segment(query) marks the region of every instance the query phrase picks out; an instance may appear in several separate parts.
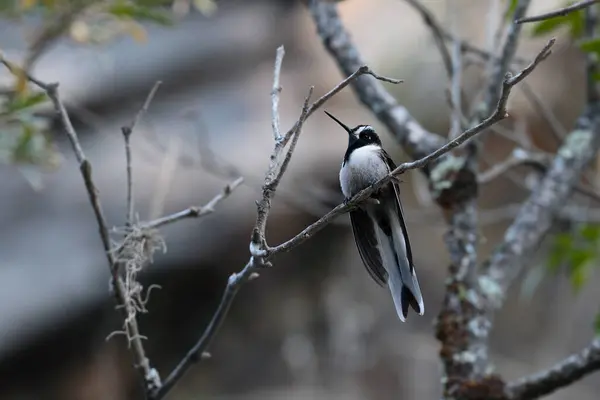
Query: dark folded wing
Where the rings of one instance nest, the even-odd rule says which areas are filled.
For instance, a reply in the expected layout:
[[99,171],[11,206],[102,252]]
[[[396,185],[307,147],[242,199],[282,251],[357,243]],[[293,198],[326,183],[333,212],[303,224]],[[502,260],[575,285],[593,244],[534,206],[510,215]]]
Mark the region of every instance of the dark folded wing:
[[[396,204],[402,230],[405,241],[406,246],[407,256],[409,262],[411,273],[414,268],[411,247],[409,239],[407,230],[404,219],[403,211],[400,198],[400,190],[398,184],[395,182],[390,183],[393,187],[395,192],[396,198]],[[388,154],[383,149],[380,153],[382,158],[389,168],[390,172],[396,168],[396,166],[394,162]]]
[[350,217],[355,240],[359,253],[367,270],[371,276],[379,285],[383,286],[386,284],[388,276],[386,271],[382,264],[381,256],[377,244],[376,234],[374,228],[373,222],[366,212],[361,209],[357,209],[350,212]]

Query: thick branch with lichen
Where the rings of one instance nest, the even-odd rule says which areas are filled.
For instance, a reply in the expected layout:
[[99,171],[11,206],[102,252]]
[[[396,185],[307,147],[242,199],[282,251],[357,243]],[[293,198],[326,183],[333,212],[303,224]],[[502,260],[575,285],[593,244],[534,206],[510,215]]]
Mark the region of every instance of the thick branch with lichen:
[[509,400],[533,400],[552,393],[557,390],[565,387],[577,381],[590,374],[600,370],[600,339],[594,339],[591,344],[578,353],[572,355],[548,369],[531,376],[520,379],[517,381],[508,385],[507,391]]
[[[437,336],[443,344],[441,352],[446,374],[445,391],[447,396],[457,396],[461,387],[453,383],[453,378],[476,379],[485,376],[487,369],[487,340],[490,324],[484,317],[484,310],[477,291],[475,277],[476,257],[475,246],[477,241],[476,216],[474,200],[477,194],[477,174],[467,159],[447,153],[432,166],[424,171],[428,175],[431,189],[439,205],[446,211],[451,228],[446,237],[452,260],[451,278],[447,287],[447,293],[442,312],[438,320]],[[423,153],[430,154],[441,137],[423,129],[376,81],[364,80],[355,82],[354,88],[361,101],[385,124],[412,158],[419,158]],[[325,46],[343,72],[347,74],[362,60],[358,51],[345,30],[334,5],[314,0],[308,2],[319,34]],[[488,85],[487,112],[496,104],[491,101],[501,103],[506,100],[505,95],[506,82],[502,85],[503,72],[499,81],[490,81]],[[491,60],[499,66],[493,75],[498,76],[498,71],[504,71],[514,57],[515,39],[518,35],[518,28],[509,41],[502,56]],[[551,41],[535,60],[513,83],[517,83],[535,68],[547,55],[548,49],[555,42]],[[478,388],[485,391],[500,387],[492,376],[484,382],[480,381]],[[423,7],[418,7],[429,25],[438,26],[422,11]],[[474,123],[478,125],[485,115],[481,110]],[[521,13],[529,1],[522,1]],[[436,29],[433,36],[438,36],[442,30]],[[445,56],[445,47],[438,45]]]

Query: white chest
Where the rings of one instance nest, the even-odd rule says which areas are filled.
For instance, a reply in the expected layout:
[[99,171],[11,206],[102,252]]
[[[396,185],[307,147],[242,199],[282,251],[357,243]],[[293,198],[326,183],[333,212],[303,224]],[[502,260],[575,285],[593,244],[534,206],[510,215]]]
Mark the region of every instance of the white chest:
[[379,148],[373,145],[368,145],[355,150],[351,154],[348,161],[343,166],[340,171],[340,183],[342,192],[346,198],[352,197],[356,193],[373,184],[385,176],[389,173],[388,167],[378,154]]

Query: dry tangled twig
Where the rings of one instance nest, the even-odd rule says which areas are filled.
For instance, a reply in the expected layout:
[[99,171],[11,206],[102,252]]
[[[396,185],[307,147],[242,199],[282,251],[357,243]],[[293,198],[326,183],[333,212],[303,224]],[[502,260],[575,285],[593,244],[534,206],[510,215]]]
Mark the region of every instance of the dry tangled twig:
[[[146,305],[149,294],[149,289],[145,297],[143,295],[143,287],[137,278],[138,274],[143,270],[145,266],[152,263],[154,258],[154,252],[159,251],[166,252],[167,247],[164,240],[156,229],[151,229],[141,228],[135,225],[130,228],[123,241],[117,248],[119,250],[115,256],[116,261],[122,265],[124,270],[124,280],[126,292],[126,300],[129,305],[127,322],[135,317],[138,312],[144,313],[147,312]],[[160,287],[156,285],[153,287]]]

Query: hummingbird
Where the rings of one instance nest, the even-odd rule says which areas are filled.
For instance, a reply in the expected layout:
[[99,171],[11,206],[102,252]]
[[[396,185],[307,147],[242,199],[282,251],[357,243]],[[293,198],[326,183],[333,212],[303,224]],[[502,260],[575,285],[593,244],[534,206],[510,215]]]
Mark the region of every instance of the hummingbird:
[[[410,306],[419,316],[424,314],[424,305],[414,266],[409,238],[403,215],[398,183],[392,180],[373,193],[369,199],[349,212],[355,242],[362,261],[373,280],[382,287],[389,286],[397,315],[405,323]],[[348,133],[348,146],[344,156],[339,175],[341,189],[346,202],[362,190],[374,184],[396,168],[395,163],[383,148],[380,138],[371,125],[359,125],[351,129],[331,114],[325,111],[327,115],[343,128]]]

